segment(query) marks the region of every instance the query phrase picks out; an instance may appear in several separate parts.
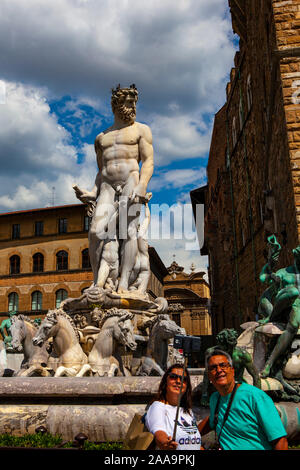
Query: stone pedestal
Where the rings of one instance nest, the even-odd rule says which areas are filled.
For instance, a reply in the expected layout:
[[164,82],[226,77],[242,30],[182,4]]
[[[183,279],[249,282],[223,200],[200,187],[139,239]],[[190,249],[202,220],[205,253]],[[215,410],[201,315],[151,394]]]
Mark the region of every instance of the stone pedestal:
[[[98,442],[123,440],[135,413],[143,413],[157,392],[161,377],[125,377],[103,378],[92,377],[72,378],[68,377],[54,378],[33,377],[27,378],[13,377],[15,378],[0,378],[0,434],[6,432],[16,435],[22,435],[26,433],[34,433],[37,426],[44,425],[51,434],[60,434],[64,440],[73,440],[76,434],[83,431],[91,441]],[[200,393],[203,376],[191,376],[196,415],[198,420],[204,418],[208,413],[208,408],[196,408],[200,401]]]
[[[64,440],[73,440],[76,434],[82,432],[87,435],[90,441],[98,442],[123,440],[135,413],[143,414],[157,392],[161,377],[128,377],[100,378],[94,377],[72,378],[68,377],[54,378],[33,377],[27,378],[16,377],[12,378],[1,377],[0,382],[0,434],[7,433],[20,436],[29,433],[34,433],[36,428],[41,425],[45,426],[51,434],[60,434]],[[299,427],[300,403],[275,403],[288,434],[289,439],[299,435]],[[198,422],[209,414],[209,409],[200,405],[201,387],[204,375],[192,375],[193,409]],[[210,442],[215,436],[209,435],[203,438],[204,443]]]

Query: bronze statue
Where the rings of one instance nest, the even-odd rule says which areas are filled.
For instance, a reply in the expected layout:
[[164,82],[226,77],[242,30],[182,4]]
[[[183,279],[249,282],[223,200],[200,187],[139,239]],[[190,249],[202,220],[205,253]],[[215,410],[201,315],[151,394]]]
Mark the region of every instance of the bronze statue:
[[3,338],[6,350],[13,350],[11,343],[12,339],[11,332],[10,330],[12,322],[11,318],[17,313],[16,311],[12,311],[10,312],[9,313],[9,318],[3,320],[0,326],[0,331]]
[[[212,351],[220,349],[230,354],[232,358],[235,375],[235,379],[238,383],[242,383],[245,369],[246,369],[253,379],[253,385],[261,389],[261,384],[258,372],[253,362],[251,355],[244,349],[237,346],[238,332],[233,329],[224,329],[216,336],[217,344],[211,348],[207,349],[205,353],[206,358]],[[209,383],[207,374],[205,369],[202,387],[201,406],[208,406],[208,389]]]
[[[300,265],[300,245],[293,250],[294,260],[294,264],[285,268],[280,269],[274,273],[273,271],[277,262],[280,248],[275,236],[273,235],[268,240],[271,253],[268,265],[264,266],[260,276],[260,280],[269,282],[270,286],[263,294],[260,299],[259,312],[267,313],[260,323],[279,321],[286,323],[285,330],[280,336],[260,375],[264,378],[268,377],[273,366],[276,362],[278,358],[286,353],[291,345],[300,325],[300,301],[299,297]],[[272,244],[274,248],[277,241],[277,248],[272,251]]]

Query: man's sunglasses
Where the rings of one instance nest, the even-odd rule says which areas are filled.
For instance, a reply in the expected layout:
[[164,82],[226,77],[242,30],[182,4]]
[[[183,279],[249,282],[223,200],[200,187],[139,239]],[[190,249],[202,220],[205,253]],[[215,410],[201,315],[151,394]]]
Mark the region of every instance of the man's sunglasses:
[[[181,382],[182,379],[182,376],[175,373],[171,373],[167,376],[172,380],[177,380],[178,378]],[[183,381],[185,384],[187,381],[187,376],[184,376]]]
[[227,362],[223,362],[223,363],[216,364],[214,365],[208,366],[208,370],[211,372],[217,372],[217,369],[220,368],[222,370],[226,370],[232,366]]

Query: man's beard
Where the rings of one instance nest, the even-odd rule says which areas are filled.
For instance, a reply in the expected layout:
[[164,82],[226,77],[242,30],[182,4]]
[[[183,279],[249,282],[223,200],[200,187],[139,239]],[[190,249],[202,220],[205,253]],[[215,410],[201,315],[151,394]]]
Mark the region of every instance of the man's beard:
[[122,104],[124,105],[119,105],[117,108],[117,112],[122,121],[127,122],[131,122],[135,120],[136,116],[136,112],[135,108],[130,108],[126,107],[126,105]]

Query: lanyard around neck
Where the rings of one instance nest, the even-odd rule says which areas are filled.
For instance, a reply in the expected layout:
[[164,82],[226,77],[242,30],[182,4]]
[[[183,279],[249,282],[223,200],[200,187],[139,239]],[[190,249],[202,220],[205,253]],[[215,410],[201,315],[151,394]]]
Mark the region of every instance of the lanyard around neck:
[[[235,385],[230,397],[230,399],[228,403],[224,417],[220,431],[217,437],[218,442],[222,432],[224,425],[228,417],[231,407],[235,394],[237,389],[240,384],[235,383]],[[214,418],[215,431],[216,433],[216,427],[218,423],[218,419],[219,407],[220,403],[221,395],[219,395],[218,400],[216,406]]]

